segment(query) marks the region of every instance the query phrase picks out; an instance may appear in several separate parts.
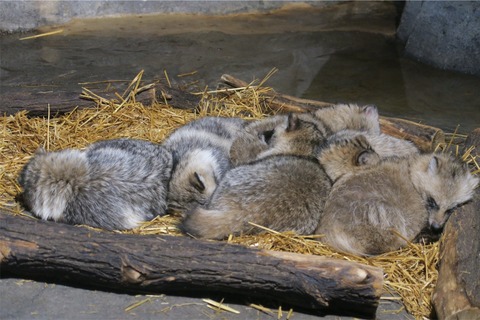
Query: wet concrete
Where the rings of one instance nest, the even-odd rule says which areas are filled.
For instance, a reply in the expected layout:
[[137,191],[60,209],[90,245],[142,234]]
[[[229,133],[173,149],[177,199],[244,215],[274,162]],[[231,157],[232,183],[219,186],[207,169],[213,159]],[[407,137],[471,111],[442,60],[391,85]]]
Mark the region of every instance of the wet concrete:
[[477,91],[480,86],[480,78],[437,70],[404,58],[394,39],[397,10],[390,2],[358,2],[332,5],[321,8],[310,8],[300,5],[266,14],[241,14],[222,16],[184,15],[148,15],[131,17],[78,20],[64,26],[41,29],[45,31],[63,29],[63,33],[43,38],[20,41],[20,37],[36,33],[5,35],[0,37],[1,52],[0,87],[3,93],[31,88],[60,88],[80,91],[80,83],[116,79],[131,80],[140,70],[145,69],[144,79],[163,77],[165,69],[171,77],[197,70],[196,75],[184,81],[198,80],[198,87],[206,86],[215,87],[222,73],[229,73],[245,80],[264,77],[274,66],[280,70],[266,83],[280,92],[323,101],[372,103],[378,106],[382,114],[416,120],[452,131],[460,124],[460,131],[467,132],[480,124],[480,96]]

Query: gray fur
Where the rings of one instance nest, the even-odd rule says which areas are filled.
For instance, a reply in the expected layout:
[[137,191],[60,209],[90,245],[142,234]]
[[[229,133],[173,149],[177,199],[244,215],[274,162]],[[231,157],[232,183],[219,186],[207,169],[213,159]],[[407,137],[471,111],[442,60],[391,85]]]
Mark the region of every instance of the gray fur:
[[394,157],[407,157],[419,153],[418,149],[412,142],[394,137],[386,134],[374,135],[368,133],[365,135],[374,150],[378,153],[381,158]]
[[[288,116],[284,115],[278,115],[264,119],[255,121],[246,125],[245,130],[233,143],[230,151],[230,155],[233,165],[241,165],[270,154],[278,154],[279,150],[283,149],[285,154],[297,154],[297,150],[289,150],[289,148],[293,148],[292,143],[285,139],[283,144],[273,143],[268,143],[265,138],[273,133],[281,136],[285,132],[285,128],[288,123]],[[360,106],[353,104],[339,104],[334,106],[319,109],[313,113],[297,113],[298,117],[302,120],[312,122],[319,129],[324,139],[339,131],[347,129],[360,131],[374,135],[380,135],[380,128],[378,120],[378,111],[376,107],[372,106]],[[276,150],[269,150],[273,144],[276,146]]]
[[[379,165],[342,178],[334,185],[326,203],[324,214],[320,220],[316,233],[325,235],[323,241],[341,250],[361,255],[374,255],[401,248],[407,244],[403,238],[413,241],[426,226],[439,233],[453,209],[471,199],[474,188],[478,185],[479,179],[470,174],[467,167],[458,160],[447,154],[424,154],[401,158],[384,159]],[[401,237],[395,234],[393,230],[399,233]]]
[[360,135],[365,137],[368,142],[371,146],[374,151],[382,158],[397,157],[405,157],[419,153],[418,149],[412,142],[405,140],[399,139],[383,133],[378,134],[374,134],[367,132],[363,131],[347,130],[341,130],[334,135],[329,139],[343,139],[348,140]]
[[231,166],[229,151],[232,143],[244,126],[244,120],[237,118],[205,117],[186,124],[173,132],[165,141],[163,145],[173,153],[174,168],[169,186],[168,205],[170,209],[184,212],[199,204],[204,204],[216,188],[218,182]]
[[325,146],[318,155],[318,160],[324,168],[327,174],[334,183],[341,178],[347,175],[351,175],[357,172],[376,165],[380,162],[380,158],[366,138],[366,133],[356,131],[344,130],[329,137]]
[[310,234],[315,230],[324,207],[325,199],[330,189],[330,181],[321,166],[314,159],[295,156],[272,156],[255,162],[234,168],[225,175],[207,204],[196,208],[188,214],[182,224],[182,229],[187,233],[198,238],[221,239],[225,238],[230,234],[254,234],[262,232],[262,229],[252,226],[250,222],[278,231],[292,230],[300,234]]
[[243,164],[272,155],[285,155],[290,154],[302,156],[315,156],[326,141],[325,137],[329,135],[328,129],[312,113],[290,113],[289,115],[281,116],[274,116],[253,122],[247,125],[239,137],[234,141],[230,150],[230,154],[231,160],[234,166]]
[[329,107],[321,108],[314,112],[314,115],[326,125],[330,130],[332,134],[347,129],[365,132],[376,135],[380,134],[379,116],[377,108],[372,105],[359,106],[356,104],[337,104]]
[[159,145],[145,141],[129,139],[104,140],[93,144],[83,151],[72,149],[68,149],[56,152],[46,152],[40,149],[25,166],[19,177],[19,182],[24,191],[22,198],[25,206],[36,216],[42,219],[74,224],[83,224],[110,230],[133,228],[143,221],[149,220],[156,216],[165,214],[168,183],[172,168],[172,156],[167,150]]
[[282,120],[275,128],[271,137],[268,142],[268,148],[257,155],[257,160],[272,155],[284,155],[291,154],[300,156],[313,157],[317,154],[325,142],[328,134],[328,130],[321,121],[316,118],[310,113],[291,113]]
[[259,154],[268,149],[270,140],[273,135],[276,127],[287,121],[287,116],[283,115],[278,115],[276,116],[271,116],[263,119],[251,121],[246,124],[243,131],[241,133],[232,143],[231,148],[229,151],[229,155],[233,166],[237,166],[248,163],[255,160]]

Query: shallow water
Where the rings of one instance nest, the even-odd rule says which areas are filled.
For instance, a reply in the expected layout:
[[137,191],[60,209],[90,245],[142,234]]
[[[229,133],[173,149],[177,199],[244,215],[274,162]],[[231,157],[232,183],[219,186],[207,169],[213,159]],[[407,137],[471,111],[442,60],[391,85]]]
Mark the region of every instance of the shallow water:
[[210,17],[198,15],[157,15],[136,17],[81,20],[54,29],[63,28],[62,34],[29,40],[19,41],[20,37],[37,33],[5,35],[0,36],[1,53],[0,84],[1,92],[55,87],[80,92],[80,83],[116,79],[131,80],[140,70],[145,69],[144,80],[163,77],[165,69],[173,79],[176,75],[197,71],[193,77],[181,78],[185,81],[199,80],[198,85],[214,87],[222,74],[228,73],[247,81],[264,77],[274,66],[280,70],[266,83],[279,92],[312,99],[333,102],[352,102],[376,104],[381,114],[416,120],[451,131],[460,125],[460,132],[467,132],[480,125],[480,78],[437,70],[402,57],[394,40],[396,10],[391,2],[358,2],[315,8],[295,7],[268,14],[250,14]]

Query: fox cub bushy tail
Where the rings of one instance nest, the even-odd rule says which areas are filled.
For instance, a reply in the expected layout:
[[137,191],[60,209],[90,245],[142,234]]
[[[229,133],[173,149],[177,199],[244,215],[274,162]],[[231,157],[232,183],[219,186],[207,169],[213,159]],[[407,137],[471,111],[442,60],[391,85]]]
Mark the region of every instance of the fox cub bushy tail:
[[47,152],[40,148],[20,172],[19,183],[23,189],[22,200],[24,206],[39,218],[72,224],[83,224],[106,229],[129,229],[137,226],[140,222],[151,219],[155,216],[165,214],[167,206],[166,200],[169,181],[172,169],[172,156],[167,150],[159,145],[145,141],[129,139],[118,139],[95,142],[85,150],[68,149],[55,152]]

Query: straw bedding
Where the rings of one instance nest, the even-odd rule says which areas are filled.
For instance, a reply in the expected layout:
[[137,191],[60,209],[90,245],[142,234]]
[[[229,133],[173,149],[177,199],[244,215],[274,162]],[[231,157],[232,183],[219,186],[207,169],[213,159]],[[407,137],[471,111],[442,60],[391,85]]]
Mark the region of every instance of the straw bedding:
[[[67,148],[83,148],[90,143],[98,140],[125,137],[144,139],[160,143],[171,131],[187,122],[206,115],[237,116],[249,119],[260,118],[269,113],[268,106],[262,98],[262,94],[272,89],[253,85],[246,88],[232,90],[206,91],[200,94],[202,98],[197,111],[174,109],[162,102],[147,107],[135,102],[131,93],[124,94],[125,98],[118,101],[106,101],[88,91],[83,93],[97,102],[97,107],[88,109],[76,110],[58,117],[28,118],[26,112],[21,112],[14,115],[1,117],[0,126],[1,139],[0,144],[0,206],[3,210],[16,214],[23,214],[20,205],[15,202],[15,196],[21,191],[16,181],[18,173],[38,147],[42,146],[48,150],[57,150]],[[399,295],[407,311],[417,318],[429,317],[432,309],[431,297],[437,278],[437,268],[439,244],[411,244],[405,249],[370,258],[363,258],[335,251],[311,237],[300,236],[290,233],[278,233],[267,229],[265,234],[253,236],[241,236],[227,239],[231,243],[260,248],[325,256],[359,262],[383,268],[385,275],[385,294],[392,293]],[[164,216],[145,223],[138,228],[126,232],[136,234],[160,234],[181,235],[176,227],[178,216]],[[130,89],[138,90],[141,76]]]

